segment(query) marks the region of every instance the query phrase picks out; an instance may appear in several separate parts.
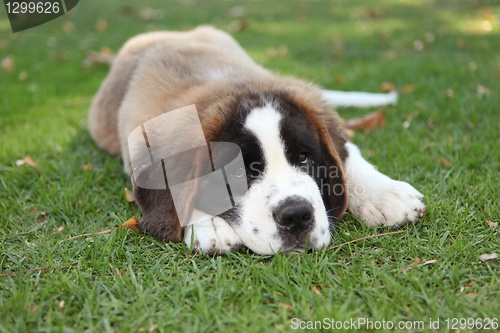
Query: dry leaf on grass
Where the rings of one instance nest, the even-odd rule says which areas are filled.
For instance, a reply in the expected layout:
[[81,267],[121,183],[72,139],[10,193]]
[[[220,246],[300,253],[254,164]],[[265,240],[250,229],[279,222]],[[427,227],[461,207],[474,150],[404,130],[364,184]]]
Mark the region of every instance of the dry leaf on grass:
[[314,287],[313,285],[313,292],[317,295],[321,295],[321,291],[320,287],[315,285]]
[[244,19],[242,20],[236,20],[231,23],[227,28],[230,33],[237,33],[245,30],[250,26],[249,21],[248,21]]
[[427,266],[428,265],[436,263],[438,261],[435,259],[430,260],[423,262],[425,263],[421,263],[421,259],[417,257],[415,260],[415,262],[411,264],[400,272],[404,272],[403,273],[415,267]]
[[73,32],[75,29],[75,24],[71,21],[65,21],[62,25],[62,29],[64,32],[69,33]]
[[291,310],[292,308],[293,307],[289,304],[282,302],[281,303],[280,301],[279,306],[287,310]]
[[62,313],[66,312],[65,311],[65,302],[66,301],[62,300],[58,303],[59,311]]
[[3,58],[1,64],[1,68],[5,71],[9,72],[13,70],[15,66],[14,58],[11,56],[7,56]]
[[379,126],[386,126],[385,114],[385,110],[381,110],[374,112],[370,113],[362,117],[350,119],[346,121],[345,126],[350,129],[363,129],[373,131]]
[[492,253],[490,254],[483,254],[479,256],[479,259],[482,261],[493,260],[499,258],[498,254],[496,253]]
[[107,64],[111,65],[115,56],[113,52],[110,48],[106,47],[104,47],[98,52],[94,51],[90,51],[81,65],[85,68],[89,68],[96,64],[100,63]]
[[148,330],[148,333],[151,333],[155,331],[159,326],[158,324],[156,324],[152,325]]
[[405,95],[413,93],[416,89],[416,85],[412,84],[408,84],[410,85],[406,85],[401,88],[401,93]]
[[37,218],[37,222],[41,223],[45,223],[47,219],[47,213],[44,211],[40,212],[40,213]]
[[139,221],[137,218],[133,217],[132,217],[124,223],[122,225],[120,228],[127,229],[129,229],[135,232],[137,232],[138,227],[138,223]]
[[83,165],[82,168],[85,171],[92,171],[93,169],[93,167],[91,163],[87,163]]
[[288,53],[288,47],[285,45],[281,45],[277,48],[269,48],[267,51],[267,55],[272,58],[278,58],[285,57]]
[[18,167],[23,165],[27,165],[34,168],[39,169],[39,167],[29,155],[27,156],[25,156],[24,159],[18,160],[16,162],[16,166],[18,166]]
[[482,85],[477,85],[477,87],[476,88],[478,97],[484,96],[485,95],[489,95],[490,93],[490,89]]
[[165,11],[161,9],[155,9],[146,7],[139,12],[139,18],[146,21],[153,20],[159,20],[163,19],[165,15]]
[[498,226],[498,222],[493,222],[489,220],[486,221],[486,222],[489,227],[492,228],[496,227]]
[[107,30],[108,26],[108,24],[106,20],[102,18],[101,18],[97,20],[95,24],[95,28],[97,32],[103,32]]
[[390,82],[383,82],[380,87],[381,91],[386,93],[391,92],[396,90],[396,87],[394,83]]
[[460,292],[462,292],[467,289],[471,288],[474,284],[474,282],[475,281],[471,280],[466,284],[468,285],[463,286],[460,288]]

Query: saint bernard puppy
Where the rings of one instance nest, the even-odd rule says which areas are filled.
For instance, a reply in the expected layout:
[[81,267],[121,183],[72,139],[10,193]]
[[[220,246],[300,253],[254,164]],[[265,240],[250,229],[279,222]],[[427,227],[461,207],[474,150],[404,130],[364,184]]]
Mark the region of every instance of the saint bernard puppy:
[[[352,94],[321,90],[317,86],[292,78],[274,74],[255,63],[231,36],[208,25],[186,32],[155,32],[142,34],[129,40],[114,59],[110,72],[94,99],[90,109],[89,122],[90,134],[99,147],[111,154],[121,154],[127,174],[132,176],[135,199],[142,213],[138,228],[164,241],[183,242],[199,253],[222,253],[246,248],[263,255],[307,249],[319,249],[329,244],[334,225],[347,209],[370,226],[402,227],[424,215],[423,195],[406,182],[394,180],[381,173],[361,156],[359,149],[345,138],[341,122],[331,106],[382,104],[389,102],[395,96]],[[206,142],[230,142],[239,147],[244,163],[237,177],[246,176],[245,191],[229,210],[209,215],[192,223],[179,220],[179,206],[174,204],[172,186],[169,179],[163,187],[141,186],[132,167],[129,143],[131,134],[152,119],[194,104]],[[194,177],[202,175],[194,159],[186,160],[184,156],[178,156],[178,166]],[[185,139],[196,135],[180,121],[162,129],[167,132],[175,130]],[[187,198],[184,204],[197,206]],[[149,145],[146,138],[146,156]],[[194,185],[192,191],[201,190]],[[228,187],[231,180],[225,177]]]

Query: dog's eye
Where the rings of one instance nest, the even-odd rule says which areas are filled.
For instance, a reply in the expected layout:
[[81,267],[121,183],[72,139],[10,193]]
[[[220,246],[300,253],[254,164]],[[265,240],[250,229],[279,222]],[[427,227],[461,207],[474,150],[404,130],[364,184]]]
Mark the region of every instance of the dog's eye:
[[309,162],[309,155],[307,153],[303,152],[298,155],[298,162],[301,164],[305,164]]

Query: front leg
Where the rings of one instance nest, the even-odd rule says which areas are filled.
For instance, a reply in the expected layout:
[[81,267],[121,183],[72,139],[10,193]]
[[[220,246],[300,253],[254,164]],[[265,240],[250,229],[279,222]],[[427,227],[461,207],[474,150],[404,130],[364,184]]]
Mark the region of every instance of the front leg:
[[237,251],[243,247],[242,241],[229,224],[223,219],[216,216],[184,227],[184,242],[188,247],[198,253],[215,254],[222,254],[227,251]]
[[381,173],[372,165],[363,159],[359,150],[354,144],[349,142],[345,144],[348,151],[348,157],[345,163],[345,168],[349,197],[349,205],[348,209],[357,217],[364,220],[368,226],[391,226],[394,228],[399,228],[422,217],[426,208],[422,201],[423,195],[409,184],[405,182],[394,180]]

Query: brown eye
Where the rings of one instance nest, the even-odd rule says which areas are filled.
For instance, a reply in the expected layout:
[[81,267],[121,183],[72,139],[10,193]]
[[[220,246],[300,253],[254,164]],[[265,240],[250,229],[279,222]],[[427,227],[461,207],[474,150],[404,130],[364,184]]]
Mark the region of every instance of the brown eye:
[[307,153],[303,152],[298,155],[298,161],[300,164],[304,164],[308,163],[309,159],[309,155]]

